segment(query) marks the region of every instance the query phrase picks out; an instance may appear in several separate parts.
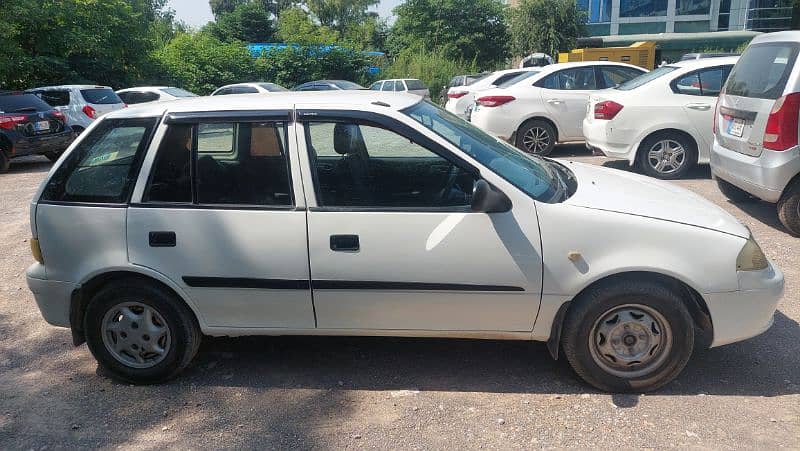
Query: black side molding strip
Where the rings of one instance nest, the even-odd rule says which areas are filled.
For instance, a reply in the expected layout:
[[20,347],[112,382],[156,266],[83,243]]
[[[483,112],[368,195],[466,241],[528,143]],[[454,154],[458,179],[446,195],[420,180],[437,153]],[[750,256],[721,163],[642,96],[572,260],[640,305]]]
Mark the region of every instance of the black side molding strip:
[[306,290],[310,289],[310,284],[308,280],[304,279],[270,279],[248,278],[207,277],[183,276],[182,279],[189,287],[208,288],[245,288],[268,289],[289,289]]
[[492,285],[466,284],[444,283],[416,282],[366,281],[314,280],[312,284],[314,289],[345,290],[394,290],[447,291],[469,291],[508,292],[508,291],[519,292],[525,291],[523,287]]

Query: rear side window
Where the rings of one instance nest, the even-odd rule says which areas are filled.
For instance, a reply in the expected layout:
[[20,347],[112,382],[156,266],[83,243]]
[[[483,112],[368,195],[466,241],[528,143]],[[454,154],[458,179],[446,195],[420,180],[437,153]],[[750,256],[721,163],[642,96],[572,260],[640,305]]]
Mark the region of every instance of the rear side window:
[[719,95],[721,88],[730,69],[729,67],[715,67],[697,71],[684,75],[673,82],[672,87],[673,91],[677,93],[689,95],[708,96],[715,97]]
[[23,94],[21,95],[0,95],[0,112],[10,113],[32,111],[48,111],[52,109],[52,107],[33,94]]
[[726,94],[745,97],[765,99],[776,99],[782,96],[787,82],[796,61],[800,45],[793,43],[771,43],[754,45],[746,49],[732,71],[725,88]]
[[69,91],[63,90],[58,91],[40,91],[33,93],[44,101],[51,106],[55,107],[60,106],[65,106],[69,105],[70,101],[70,95]]
[[41,201],[68,202],[105,203],[119,204],[127,202],[146,150],[157,122],[157,118],[140,118],[138,119],[126,119],[104,120],[87,135],[69,155],[46,184]]
[[123,103],[122,101],[112,89],[108,88],[93,88],[89,89],[82,89],[80,92],[86,102],[92,104],[116,104]]
[[286,149],[286,124],[282,122],[244,122],[240,123],[221,123],[179,124],[170,126],[159,149],[145,196],[145,202],[174,203],[191,203],[209,205],[283,206],[292,205],[289,165]]

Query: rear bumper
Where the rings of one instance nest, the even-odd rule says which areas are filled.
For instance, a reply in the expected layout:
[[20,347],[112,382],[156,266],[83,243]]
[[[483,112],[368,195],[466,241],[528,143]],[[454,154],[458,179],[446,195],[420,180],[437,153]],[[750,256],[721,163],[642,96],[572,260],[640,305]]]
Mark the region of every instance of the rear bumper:
[[516,129],[514,124],[501,114],[496,111],[497,107],[482,107],[476,111],[474,109],[470,116],[470,122],[477,127],[490,134],[505,141],[510,141]]
[[55,326],[66,327],[70,327],[70,305],[72,292],[77,288],[75,284],[68,282],[47,280],[45,277],[44,268],[41,264],[35,263],[27,269],[26,274],[27,285],[33,294],[39,309],[42,315],[47,322]]
[[636,149],[638,142],[638,130],[631,130],[619,128],[616,124],[611,121],[596,120],[591,122],[584,119],[582,126],[587,147],[593,150],[596,155],[601,155],[610,158],[627,160],[632,163],[635,159]]
[[59,152],[64,150],[71,144],[75,137],[74,132],[70,131],[52,135],[33,137],[20,137],[13,145],[12,157],[36,154],[42,154],[48,152]]
[[713,339],[711,347],[719,346],[747,339],[760,334],[767,330],[773,324],[775,311],[784,291],[784,277],[782,272],[771,264],[769,268],[761,271],[739,272],[739,290],[731,292],[705,294],[704,298],[709,309],[713,326]]
[[780,152],[768,150],[763,150],[760,156],[752,156],[733,151],[722,146],[715,140],[712,147],[711,156],[711,169],[713,175],[734,185],[763,200],[774,203],[780,199],[783,191],[792,178],[800,172],[800,147],[796,147],[790,150]]

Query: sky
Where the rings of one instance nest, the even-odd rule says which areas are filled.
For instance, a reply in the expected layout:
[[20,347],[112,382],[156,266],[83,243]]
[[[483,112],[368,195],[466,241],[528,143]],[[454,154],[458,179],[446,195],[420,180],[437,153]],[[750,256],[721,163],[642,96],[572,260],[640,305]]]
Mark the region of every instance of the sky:
[[[189,25],[196,28],[205,24],[213,19],[210,7],[207,0],[170,0],[168,6],[175,10],[177,19],[183,21]],[[380,0],[380,4],[375,8],[381,17],[388,18],[391,14],[391,10],[404,0]]]

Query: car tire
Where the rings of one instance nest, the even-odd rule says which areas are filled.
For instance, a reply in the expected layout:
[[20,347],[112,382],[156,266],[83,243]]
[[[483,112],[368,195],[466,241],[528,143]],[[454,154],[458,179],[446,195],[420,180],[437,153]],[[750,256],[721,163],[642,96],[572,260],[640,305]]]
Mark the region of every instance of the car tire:
[[733,202],[740,202],[752,199],[752,197],[749,193],[726,181],[719,178],[716,178],[717,185],[719,189],[723,194],[726,198]]
[[5,173],[9,170],[10,166],[10,159],[6,151],[0,148],[0,173]]
[[549,155],[552,151],[557,140],[557,133],[554,127],[550,123],[540,120],[531,120],[523,124],[517,132],[515,140],[515,146],[524,152],[544,156]]
[[639,165],[643,172],[649,176],[660,179],[667,180],[678,179],[682,177],[697,164],[697,148],[693,140],[684,134],[676,132],[660,132],[648,136],[641,144],[638,150]]
[[195,317],[189,308],[173,294],[164,288],[137,280],[110,284],[98,291],[89,302],[84,318],[84,329],[88,347],[100,365],[112,377],[128,383],[139,384],[157,384],[171,379],[187,367],[197,352],[201,341],[201,334]]
[[63,152],[64,151],[59,151],[61,152],[47,152],[43,154],[46,158],[52,162],[56,162],[60,157]]
[[692,353],[695,337],[693,321],[681,297],[667,287],[655,282],[631,280],[605,284],[582,294],[572,302],[564,323],[561,336],[564,354],[575,372],[585,381],[596,388],[610,392],[645,392],[658,389],[673,380],[684,368]]
[[800,179],[797,179],[786,188],[777,205],[778,217],[780,221],[792,236],[800,237]]

